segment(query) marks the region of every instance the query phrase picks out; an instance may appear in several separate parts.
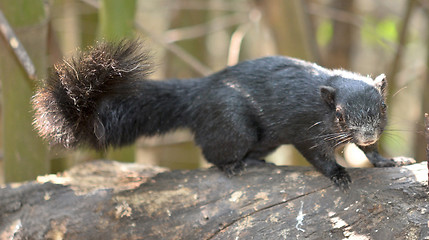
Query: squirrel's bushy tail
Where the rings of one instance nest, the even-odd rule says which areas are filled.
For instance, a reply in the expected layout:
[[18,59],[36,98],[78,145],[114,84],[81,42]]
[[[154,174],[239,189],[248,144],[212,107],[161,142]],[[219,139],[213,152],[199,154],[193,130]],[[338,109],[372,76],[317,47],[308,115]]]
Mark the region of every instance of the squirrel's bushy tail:
[[36,93],[32,100],[33,107],[35,111],[34,125],[41,136],[47,139],[53,144],[60,144],[70,148],[80,145],[88,145],[95,148],[103,148],[111,144],[106,141],[106,133],[105,124],[101,122],[99,109],[106,99],[122,97],[131,94],[136,91],[137,82],[141,82],[151,71],[151,65],[148,59],[148,55],[143,51],[140,43],[136,40],[125,40],[118,43],[100,43],[84,52],[80,52],[77,56],[54,66],[44,85]]

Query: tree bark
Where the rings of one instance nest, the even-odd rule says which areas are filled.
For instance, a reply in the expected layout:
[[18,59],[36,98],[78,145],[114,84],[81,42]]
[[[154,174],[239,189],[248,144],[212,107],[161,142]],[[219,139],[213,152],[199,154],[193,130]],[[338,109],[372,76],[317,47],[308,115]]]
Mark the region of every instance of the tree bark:
[[146,168],[142,165],[102,161],[98,161],[78,166],[62,174],[40,177],[38,181],[6,186],[0,189],[0,239],[286,239],[340,239],[354,237],[373,239],[423,239],[429,235],[428,224],[428,198],[426,162],[398,168],[349,169],[353,181],[350,192],[343,193],[327,179],[310,167],[279,167],[268,164],[262,167],[249,168],[240,176],[229,178],[215,168],[190,171],[167,171],[157,168]]

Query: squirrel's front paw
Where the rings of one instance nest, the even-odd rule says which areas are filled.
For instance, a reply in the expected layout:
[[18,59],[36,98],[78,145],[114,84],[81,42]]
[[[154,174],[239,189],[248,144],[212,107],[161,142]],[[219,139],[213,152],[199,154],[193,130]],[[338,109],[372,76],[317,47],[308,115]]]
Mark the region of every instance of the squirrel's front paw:
[[390,160],[394,163],[394,166],[401,166],[408,165],[416,163],[416,160],[412,158],[402,156],[396,157],[395,157]]
[[330,177],[330,178],[335,184],[337,186],[344,192],[346,192],[350,189],[349,184],[350,182],[351,184],[351,178],[350,176],[345,169],[339,169],[336,174]]
[[397,157],[386,159],[381,160],[383,161],[379,161],[373,162],[373,163],[375,167],[396,167],[413,164],[417,162],[412,158],[400,156],[398,157]]

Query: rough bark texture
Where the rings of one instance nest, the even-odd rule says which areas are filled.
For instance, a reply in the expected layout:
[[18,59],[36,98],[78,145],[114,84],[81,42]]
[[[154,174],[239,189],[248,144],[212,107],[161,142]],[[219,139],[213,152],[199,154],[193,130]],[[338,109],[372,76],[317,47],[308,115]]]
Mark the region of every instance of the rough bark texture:
[[426,162],[399,168],[348,169],[354,181],[348,194],[341,192],[327,179],[309,167],[279,167],[268,165],[256,168],[250,168],[241,176],[228,178],[216,169],[204,169],[189,171],[167,171],[157,168],[148,168],[141,165],[99,161],[78,166],[60,175],[39,177],[37,181],[0,187],[0,239],[286,239],[339,239],[357,237],[361,239],[427,239],[429,235],[428,226],[428,198]]

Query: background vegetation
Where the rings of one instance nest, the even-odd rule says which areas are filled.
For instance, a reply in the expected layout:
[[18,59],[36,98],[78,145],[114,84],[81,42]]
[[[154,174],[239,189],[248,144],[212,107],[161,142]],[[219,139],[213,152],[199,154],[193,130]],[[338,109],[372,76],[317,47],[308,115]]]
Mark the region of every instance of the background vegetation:
[[[424,160],[426,146],[422,133],[423,112],[429,112],[428,104],[429,26],[429,0],[396,0],[392,1],[372,0],[138,0],[0,0],[0,9],[30,57],[36,70],[36,76],[26,71],[13,50],[17,43],[6,37],[4,20],[0,21],[0,64],[2,127],[0,132],[2,153],[0,163],[0,181],[19,181],[33,179],[38,175],[60,171],[77,162],[100,158],[156,164],[173,168],[193,168],[205,165],[198,148],[193,144],[191,134],[184,129],[161,137],[139,139],[135,145],[124,149],[98,153],[86,150],[72,151],[60,149],[50,149],[31,128],[31,111],[29,102],[35,86],[45,78],[47,67],[100,39],[117,40],[123,37],[139,37],[144,39],[157,64],[153,79],[200,77],[209,74],[240,61],[270,55],[286,55],[316,62],[320,65],[331,68],[342,68],[373,76],[386,72],[389,82],[389,104],[390,124],[381,142],[382,149],[387,156],[404,155],[414,157],[419,161]],[[282,147],[268,159],[280,164],[306,164],[291,147]],[[344,150],[346,158],[342,163],[348,166],[368,165],[361,153],[348,145]]]

